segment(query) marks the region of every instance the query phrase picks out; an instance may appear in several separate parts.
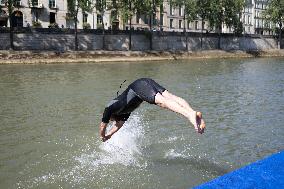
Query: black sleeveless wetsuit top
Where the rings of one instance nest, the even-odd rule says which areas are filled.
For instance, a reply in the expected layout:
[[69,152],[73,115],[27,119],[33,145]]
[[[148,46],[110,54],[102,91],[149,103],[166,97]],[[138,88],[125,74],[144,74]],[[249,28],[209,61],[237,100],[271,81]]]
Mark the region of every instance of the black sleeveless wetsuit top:
[[125,91],[116,98],[109,102],[109,103],[105,109],[103,115],[102,122],[107,123],[108,123],[111,117],[115,119],[115,120],[126,121],[129,117],[132,111],[133,111],[144,101],[145,101],[151,104],[155,104],[155,96],[158,92],[162,94],[166,89],[157,83],[153,80],[148,78],[142,78],[135,81],[129,85]]

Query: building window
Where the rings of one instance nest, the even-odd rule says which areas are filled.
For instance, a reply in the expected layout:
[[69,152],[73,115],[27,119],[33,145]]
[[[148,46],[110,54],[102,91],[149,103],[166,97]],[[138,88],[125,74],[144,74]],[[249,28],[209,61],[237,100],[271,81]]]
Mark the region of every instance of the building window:
[[136,15],[136,23],[139,24],[140,18],[140,14],[138,12]]
[[31,6],[33,7],[37,7],[39,4],[38,0],[31,0]]
[[56,23],[56,18],[55,20],[56,14],[57,13],[50,12],[50,24],[55,23]]
[[[21,6],[21,0],[14,0],[14,4],[13,4],[15,7],[20,7]],[[1,2],[1,4],[5,4],[4,1],[2,0]],[[3,2],[2,1],[3,1]]]
[[38,22],[39,14],[39,12],[35,9],[34,11],[32,8],[32,21],[37,22]]
[[164,24],[163,19],[164,21],[164,15],[162,14],[160,14],[160,25],[163,26]]
[[163,5],[160,5],[160,12],[163,13],[164,12],[164,8]]
[[170,28],[173,28],[173,19],[170,19]]
[[55,0],[49,0],[49,7],[52,8],[56,8],[56,4]]
[[248,15],[248,24],[251,24],[250,15]]
[[170,4],[170,15],[174,15],[174,9],[171,3]]
[[179,7],[179,16],[182,16],[182,7]]
[[182,20],[179,20],[179,29],[182,29]]
[[98,14],[97,17],[97,24],[102,24],[102,18],[100,14]]
[[156,16],[154,13],[152,16],[152,21],[153,25],[157,25],[157,21]]
[[87,23],[88,19],[88,14],[84,13],[83,14],[83,23]]
[[195,21],[195,30],[198,30],[198,21]]
[[145,15],[144,18],[144,22],[145,24],[149,24],[149,21],[148,16]]

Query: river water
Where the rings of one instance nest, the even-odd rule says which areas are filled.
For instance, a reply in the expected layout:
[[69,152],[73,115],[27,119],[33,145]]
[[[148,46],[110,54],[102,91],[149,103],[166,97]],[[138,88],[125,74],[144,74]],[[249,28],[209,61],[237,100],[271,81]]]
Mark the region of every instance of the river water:
[[[190,188],[271,154],[284,149],[284,59],[276,58],[264,59],[234,59],[124,63],[32,65],[0,65],[0,188],[148,188]],[[102,143],[99,139],[98,128],[105,105],[115,96],[121,83],[126,80],[120,91],[126,88],[129,83],[140,77],[149,77],[154,79],[173,93],[186,99],[195,109],[203,112],[208,127],[204,135],[197,134],[187,120],[172,112],[144,103],[133,113],[123,128],[106,143]]]

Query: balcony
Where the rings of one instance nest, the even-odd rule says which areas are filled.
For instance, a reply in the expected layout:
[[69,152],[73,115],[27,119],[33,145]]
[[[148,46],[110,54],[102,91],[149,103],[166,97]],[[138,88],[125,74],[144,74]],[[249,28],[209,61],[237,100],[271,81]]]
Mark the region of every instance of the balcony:
[[44,7],[42,3],[41,4],[39,0],[31,0],[30,3],[30,8],[43,9]]

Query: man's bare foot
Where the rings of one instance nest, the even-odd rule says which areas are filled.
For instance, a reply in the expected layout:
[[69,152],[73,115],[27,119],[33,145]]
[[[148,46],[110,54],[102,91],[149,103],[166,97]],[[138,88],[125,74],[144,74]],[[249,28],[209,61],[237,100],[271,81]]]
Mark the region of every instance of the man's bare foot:
[[195,127],[198,127],[194,129],[198,130],[196,131],[201,134],[205,132],[204,131],[206,127],[205,122],[202,118],[202,113],[200,112],[196,112],[196,123]]

